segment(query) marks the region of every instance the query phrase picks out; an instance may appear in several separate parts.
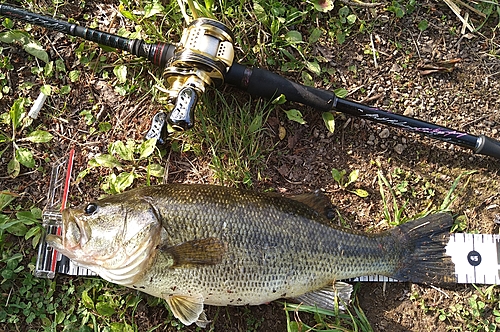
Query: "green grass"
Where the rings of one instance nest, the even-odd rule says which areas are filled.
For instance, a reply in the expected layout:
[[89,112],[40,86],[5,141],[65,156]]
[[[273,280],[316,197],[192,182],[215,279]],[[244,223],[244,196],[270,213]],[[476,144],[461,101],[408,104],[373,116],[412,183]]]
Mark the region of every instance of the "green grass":
[[[334,310],[330,310],[299,304],[285,303],[284,305],[287,321],[287,332],[311,331],[346,332],[351,331],[374,332],[371,325],[359,304],[357,297],[357,293],[360,288],[359,282],[354,288],[352,295],[352,302],[343,310],[339,310],[339,303],[335,303]],[[313,323],[306,323],[300,318],[303,313],[313,315]]]
[[[250,187],[255,180],[261,180],[260,171],[265,165],[264,157],[266,150],[273,147],[263,147],[263,138],[266,133],[265,125],[272,105],[261,100],[255,100],[250,99],[244,103],[239,102],[234,96],[226,96],[217,91],[213,91],[204,97],[203,110],[199,112],[198,119],[199,126],[191,139],[198,142],[202,142],[205,151],[210,151],[211,160],[210,165],[214,173],[214,178],[218,183],[226,185],[234,185],[243,184]],[[220,110],[230,110],[225,112]]]

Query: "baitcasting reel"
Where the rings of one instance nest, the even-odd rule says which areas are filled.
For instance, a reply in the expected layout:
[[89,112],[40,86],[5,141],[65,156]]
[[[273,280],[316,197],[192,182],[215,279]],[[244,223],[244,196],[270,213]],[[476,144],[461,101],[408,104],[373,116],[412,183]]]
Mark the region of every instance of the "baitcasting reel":
[[207,86],[219,87],[223,84],[226,73],[232,65],[234,57],[233,34],[225,25],[218,21],[206,18],[200,18],[190,23],[184,30],[180,42],[177,46],[173,56],[167,63],[164,73],[168,86],[167,94],[168,106],[167,104],[168,113],[162,112],[157,113],[153,119],[151,128],[146,135],[147,139],[156,138],[159,144],[163,144],[169,131],[181,131],[192,128],[194,124],[194,112],[198,99]]

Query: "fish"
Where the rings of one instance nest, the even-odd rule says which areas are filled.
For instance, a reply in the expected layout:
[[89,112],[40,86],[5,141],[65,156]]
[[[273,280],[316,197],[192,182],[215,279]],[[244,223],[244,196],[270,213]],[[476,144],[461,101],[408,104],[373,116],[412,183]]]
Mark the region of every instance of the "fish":
[[46,240],[49,245],[78,264],[95,272],[104,279],[166,300],[172,312],[183,324],[205,326],[209,322],[204,312],[204,305],[222,306],[235,305],[258,305],[282,298],[291,299],[322,307],[332,307],[335,295],[350,291],[342,280],[367,275],[382,275],[399,280],[425,284],[445,284],[456,282],[454,265],[445,250],[453,220],[449,214],[443,213],[429,215],[379,233],[366,233],[333,225],[328,216],[332,205],[323,193],[317,192],[288,197],[277,194],[214,185],[166,184],[139,188],[90,202],[79,207],[62,210],[63,222],[61,235],[47,235]]

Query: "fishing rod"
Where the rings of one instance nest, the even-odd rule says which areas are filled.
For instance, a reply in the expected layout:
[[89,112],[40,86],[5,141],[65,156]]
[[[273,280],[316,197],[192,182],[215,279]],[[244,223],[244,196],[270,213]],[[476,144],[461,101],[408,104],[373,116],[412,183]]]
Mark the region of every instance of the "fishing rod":
[[333,92],[306,86],[289,80],[265,69],[246,67],[234,62],[233,34],[229,28],[220,22],[212,19],[200,18],[193,21],[185,28],[178,44],[160,43],[146,43],[142,40],[126,38],[55,19],[8,5],[0,4],[0,15],[20,20],[128,52],[133,55],[146,58],[154,64],[163,68],[168,85],[168,114],[160,111],[154,117],[146,138],[157,138],[159,143],[164,143],[167,137],[167,127],[177,130],[185,130],[194,127],[194,109],[200,96],[207,86],[218,87],[225,83],[232,85],[257,96],[268,98],[284,95],[287,101],[296,102],[312,107],[319,111],[337,111],[383,124],[470,149],[476,153],[500,159],[500,141],[483,135],[478,136],[445,127],[432,123],[401,115],[338,97]]

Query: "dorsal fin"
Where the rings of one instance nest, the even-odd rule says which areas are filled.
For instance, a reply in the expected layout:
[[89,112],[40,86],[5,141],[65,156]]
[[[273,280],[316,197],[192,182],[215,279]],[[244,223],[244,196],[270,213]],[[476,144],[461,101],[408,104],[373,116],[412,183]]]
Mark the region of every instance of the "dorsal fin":
[[308,206],[316,211],[329,220],[333,219],[335,215],[333,206],[328,198],[319,190],[315,190],[317,191],[297,195],[289,196],[288,197],[293,200],[298,201]]

